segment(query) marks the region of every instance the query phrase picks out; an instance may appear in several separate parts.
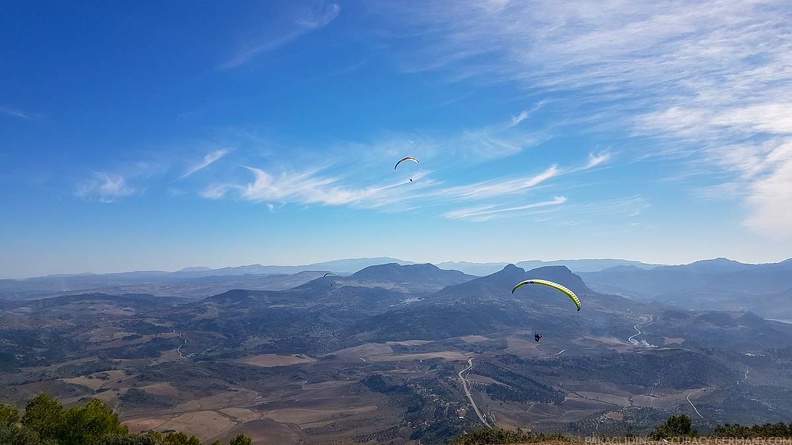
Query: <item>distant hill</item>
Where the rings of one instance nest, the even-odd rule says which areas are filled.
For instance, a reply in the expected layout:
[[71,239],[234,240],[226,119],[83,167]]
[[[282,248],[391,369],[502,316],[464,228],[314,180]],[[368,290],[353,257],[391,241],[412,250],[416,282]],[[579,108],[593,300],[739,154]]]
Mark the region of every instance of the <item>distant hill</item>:
[[[418,302],[406,305],[398,305],[392,310],[356,324],[350,334],[361,340],[376,341],[397,341],[411,338],[435,339],[466,335],[481,335],[511,329],[539,329],[553,332],[554,337],[563,342],[578,338],[582,335],[615,335],[625,338],[631,335],[633,321],[625,319],[615,323],[614,312],[623,312],[630,306],[637,310],[642,305],[614,296],[601,296],[589,289],[579,277],[563,266],[550,266],[527,271],[512,264],[495,273],[470,280],[460,284],[450,285]],[[513,285],[529,277],[551,280],[568,287],[580,297],[586,310],[582,312],[577,312],[574,305],[562,292],[545,286],[537,285],[511,292]],[[614,329],[614,323],[620,327]]]
[[[453,311],[449,313],[447,307],[418,304],[422,300],[435,301],[433,293],[459,284],[481,279],[455,271],[443,270],[431,264],[407,265],[389,263],[365,268],[349,276],[322,276],[291,289],[272,291],[233,290],[182,306],[175,311],[172,319],[180,325],[204,332],[222,332],[231,345],[248,336],[289,338],[282,347],[309,353],[325,352],[342,344],[355,344],[367,337],[402,339],[421,338],[422,324],[430,326],[427,336],[434,338],[481,331],[480,313],[463,310],[464,317],[451,322]],[[504,307],[493,316],[496,326],[508,327],[521,322]],[[474,320],[468,326],[462,318],[471,316]],[[379,328],[399,330],[388,335]],[[420,315],[427,308],[426,317]],[[402,315],[410,320],[402,322]],[[207,313],[217,314],[208,318]],[[378,332],[367,333],[370,329]]]
[[397,282],[402,281],[431,280],[446,280],[453,284],[466,281],[476,277],[455,270],[443,270],[434,265],[428,263],[424,264],[402,265],[395,263],[389,263],[379,265],[369,266],[351,275],[351,278],[360,279],[373,279],[388,280]]
[[667,344],[668,339],[684,338],[686,347],[696,346],[701,347],[731,349],[760,349],[772,345],[778,348],[792,348],[792,325],[766,320],[751,312],[695,311],[686,312],[674,310],[666,310],[656,315],[652,323],[641,329],[644,334],[637,339],[645,339],[651,344],[662,346]]
[[507,262],[495,262],[481,263],[461,261],[459,262],[448,261],[446,262],[441,262],[436,264],[440,269],[457,270],[471,275],[480,276],[485,276],[496,272],[500,270],[508,264]]
[[643,263],[638,261],[619,259],[578,259],[576,260],[566,260],[544,261],[535,260],[518,262],[516,265],[527,270],[547,266],[565,266],[575,273],[600,271],[609,268],[621,266],[632,266],[639,269],[650,269],[658,266],[656,265]]
[[[617,293],[646,301],[661,301],[693,308],[705,306],[713,309],[726,308],[720,304],[732,304],[737,300],[743,300],[743,309],[751,309],[756,296],[771,295],[792,290],[792,260],[767,264],[745,264],[723,258],[699,261],[687,265],[671,266],[661,266],[650,269],[621,268],[612,268],[597,272],[588,272],[579,274],[590,287],[606,292]],[[751,298],[743,298],[743,296],[754,296]]]
[[732,272],[740,270],[744,270],[751,267],[751,265],[724,258],[715,258],[717,259],[702,260],[691,263],[687,265],[673,266],[663,266],[666,268],[682,268],[691,271],[706,273]]
[[674,291],[658,295],[653,299],[662,303],[695,310],[750,311],[764,318],[792,323],[792,308],[789,304],[792,299],[792,289],[780,292],[758,295],[752,295],[744,292],[728,291],[712,289],[692,289],[683,291]]
[[0,299],[19,300],[45,298],[62,295],[90,292],[101,292],[114,294],[129,293],[144,293],[165,296],[175,296],[189,298],[202,298],[236,288],[278,290],[297,286],[331,271],[340,274],[350,274],[369,266],[388,263],[409,264],[413,263],[388,257],[337,260],[300,266],[274,266],[250,265],[217,269],[198,267],[187,268],[176,272],[146,271],[100,274],[61,275],[14,280],[0,280]]
[[580,296],[593,294],[592,290],[587,287],[581,278],[564,266],[551,266],[534,269],[526,272],[523,268],[510,264],[500,271],[486,276],[474,279],[458,285],[452,285],[440,291],[431,298],[440,300],[447,299],[473,298],[478,299],[495,297],[504,298],[518,298],[522,295],[535,293],[546,295],[559,291],[541,286],[534,286],[529,290],[521,289],[519,295],[512,294],[511,289],[520,281],[532,278],[543,279],[556,282],[568,288]]
[[[578,259],[576,260],[556,260],[550,261],[532,260],[516,262],[516,266],[523,268],[527,270],[547,266],[565,266],[574,272],[590,272],[601,271],[609,268],[621,266],[631,266],[641,269],[649,269],[657,266],[636,261],[619,259]],[[480,263],[464,262],[447,262],[437,263],[437,266],[444,269],[451,269],[458,270],[473,275],[483,276],[494,273],[500,270],[510,263],[502,262]]]
[[183,269],[176,274],[188,274],[192,276],[227,275],[262,274],[292,274],[307,270],[316,271],[332,271],[337,273],[350,274],[369,266],[390,263],[405,264],[414,264],[413,262],[387,257],[377,257],[373,258],[360,258],[335,260],[324,262],[290,266],[270,265],[262,265],[258,264],[243,266],[221,268],[217,269],[196,268]]
[[115,274],[50,278],[19,280],[6,280],[0,283],[0,299],[11,300],[28,300],[95,292],[111,294],[149,294],[164,297],[179,297],[185,299],[198,299],[208,297],[231,289],[274,290],[288,289],[322,276],[326,272],[318,271],[305,271],[292,274],[261,274],[192,276],[179,273],[167,273],[137,277],[130,277],[123,274]]
[[413,293],[426,293],[435,292],[443,287],[469,281],[477,277],[454,270],[443,270],[432,264],[402,265],[395,263],[389,263],[367,267],[351,275],[347,281],[352,282],[362,281],[375,283],[380,282],[386,282],[397,283]]

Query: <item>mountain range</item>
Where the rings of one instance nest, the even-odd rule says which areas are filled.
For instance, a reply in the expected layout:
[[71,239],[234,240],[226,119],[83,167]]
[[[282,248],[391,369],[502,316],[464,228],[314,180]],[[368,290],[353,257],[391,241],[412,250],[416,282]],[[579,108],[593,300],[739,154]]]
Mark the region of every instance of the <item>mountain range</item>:
[[722,258],[695,262],[687,265],[655,267],[649,270],[631,267],[617,267],[595,272],[583,272],[579,275],[593,288],[603,292],[616,294],[643,301],[656,301],[693,309],[749,310],[765,317],[784,320],[792,320],[792,307],[784,303],[792,293],[792,258],[778,263],[760,264],[746,264]]
[[[89,292],[122,293],[146,293],[195,299],[211,296],[233,288],[268,290],[287,289],[309,281],[327,272],[349,275],[370,266],[391,263],[402,265],[413,265],[417,263],[386,257],[337,260],[297,266],[272,266],[252,265],[214,269],[202,267],[189,267],[176,272],[146,271],[98,274],[56,275],[23,279],[0,279],[0,300],[31,299]],[[562,265],[581,275],[597,289],[612,293],[650,299],[669,290],[707,289],[706,280],[712,280],[712,275],[735,273],[720,283],[742,282],[742,274],[751,276],[750,292],[766,288],[768,295],[786,291],[792,286],[784,288],[762,282],[760,269],[768,272],[772,281],[774,271],[790,270],[792,259],[781,263],[760,265],[745,264],[723,259],[705,260],[682,266],[662,266],[621,259],[585,259],[578,260],[539,261],[535,260],[516,262],[516,266],[529,270],[540,267]],[[485,276],[503,269],[508,263],[443,262],[435,265],[441,269],[458,271],[475,276]]]
[[[643,432],[675,413],[689,413],[702,431],[724,423],[759,423],[785,421],[792,417],[792,325],[767,320],[745,310],[686,309],[645,297],[617,295],[590,286],[584,273],[576,273],[564,266],[544,266],[528,270],[509,263],[491,275],[475,276],[426,264],[401,264],[389,262],[338,275],[305,271],[290,275],[237,275],[233,283],[244,285],[245,280],[279,277],[272,289],[228,288],[204,298],[161,295],[86,293],[0,303],[0,400],[26,400],[44,390],[71,404],[92,396],[109,402],[132,430],[183,428],[202,431],[201,440],[224,440],[240,432],[262,442],[334,441],[438,443],[481,424],[462,389],[463,376],[482,415],[500,425],[529,427],[537,430],[621,434],[629,427]],[[787,265],[742,265],[717,261],[660,269],[659,273],[762,275],[783,283]],[[580,312],[563,293],[543,285],[528,285],[511,292],[517,282],[530,278],[552,280],[576,292],[583,304]],[[596,273],[608,274],[652,272],[628,264]]]

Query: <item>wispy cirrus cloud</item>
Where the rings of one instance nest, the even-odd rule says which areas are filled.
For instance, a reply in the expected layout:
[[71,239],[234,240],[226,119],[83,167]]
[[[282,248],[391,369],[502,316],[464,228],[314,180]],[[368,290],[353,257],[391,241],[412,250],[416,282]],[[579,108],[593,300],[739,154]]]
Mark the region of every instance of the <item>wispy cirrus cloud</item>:
[[555,164],[538,173],[505,179],[502,178],[449,187],[433,192],[437,196],[450,199],[464,200],[479,199],[488,199],[523,193],[542,184],[547,181],[560,176],[584,171],[607,162],[611,158],[610,152],[590,153],[586,163],[578,167],[565,167],[561,168]]
[[235,55],[219,65],[219,69],[224,70],[236,68],[250,61],[260,55],[280,47],[306,34],[324,27],[333,21],[340,12],[340,6],[334,2],[317,8],[300,10],[298,15],[280,35],[267,37],[249,44]]
[[[156,185],[157,181],[167,177],[172,161],[172,156],[162,151],[158,151],[146,159],[128,160],[124,162],[114,162],[112,166],[100,167],[99,169],[84,173],[84,179],[77,181],[74,190],[75,196],[87,201],[105,203],[110,203],[125,197],[142,194],[146,190]],[[164,190],[174,195],[184,192],[169,187]]]
[[762,174],[758,174],[751,183],[746,199],[746,203],[751,211],[750,215],[745,222],[746,226],[769,234],[774,237],[783,238],[790,237],[790,231],[789,224],[792,220],[792,193],[792,139],[780,146],[774,148],[766,155],[765,160],[768,164]]
[[586,163],[581,166],[573,166],[560,168],[556,165],[552,165],[541,172],[516,178],[491,180],[444,188],[430,193],[435,197],[441,197],[444,202],[467,202],[479,200],[485,200],[489,202],[496,200],[505,201],[500,204],[490,204],[453,210],[443,214],[446,218],[461,219],[479,222],[499,218],[519,216],[528,213],[527,210],[538,207],[555,206],[567,202],[567,198],[563,196],[556,196],[553,200],[515,207],[508,198],[525,194],[537,188],[551,179],[585,171],[608,161],[611,156],[609,152],[590,153]]
[[512,119],[510,126],[515,126],[522,122],[523,121],[528,118],[529,114],[527,111],[524,110],[516,116],[513,116]]
[[16,108],[4,105],[0,105],[0,113],[9,116],[29,120],[34,118],[33,114],[28,113]]
[[600,200],[595,202],[579,203],[570,206],[569,213],[581,219],[591,218],[598,216],[607,216],[616,215],[624,217],[637,217],[646,209],[652,207],[644,198],[639,195],[626,196],[628,197]]
[[507,207],[497,206],[483,206],[460,209],[447,212],[443,214],[444,217],[452,219],[460,219],[478,222],[488,221],[500,217],[504,217],[508,216],[512,217],[526,215],[527,211],[545,207],[557,206],[566,202],[567,198],[563,196],[556,196],[551,200],[536,202],[524,205]]
[[439,196],[455,199],[484,199],[520,193],[525,191],[561,174],[561,170],[555,165],[553,165],[542,172],[531,176],[527,176],[506,180],[501,179],[485,181],[464,185],[449,187],[437,192]]
[[[477,79],[483,83],[504,82],[521,84],[528,90],[555,93],[559,101],[567,100],[569,112],[590,129],[602,126],[631,130],[634,134],[669,140],[631,154],[651,162],[659,156],[685,157],[688,163],[698,164],[701,172],[707,169],[733,175],[728,181],[744,193],[740,196],[747,210],[745,225],[756,231],[792,237],[792,214],[777,210],[776,200],[785,196],[790,175],[786,161],[778,160],[792,136],[792,32],[788,3],[782,0],[750,0],[737,2],[678,0],[668,2],[608,0],[594,4],[584,0],[560,3],[550,0],[486,3],[476,1],[453,0],[434,2],[421,8],[403,8],[403,3],[382,6],[390,14],[395,14],[416,26],[426,47],[418,51],[414,64],[425,69],[442,70],[457,78]],[[528,116],[522,112],[511,121],[516,125]],[[742,157],[747,163],[732,162]]]
[[518,125],[522,122],[528,118],[535,112],[541,108],[547,101],[540,101],[539,103],[529,110],[524,110],[520,112],[517,116],[512,116],[511,122],[508,127],[513,127]]
[[202,161],[190,167],[188,171],[179,178],[184,179],[201,170],[205,168],[224,157],[229,153],[229,149],[217,149],[205,155]]
[[[594,230],[600,233],[604,230],[614,230],[621,231],[628,228],[646,227],[646,223],[642,222],[640,217],[644,211],[652,206],[640,194],[607,199],[598,199],[591,201],[568,202],[563,205],[553,209],[535,209],[530,213],[543,216],[535,221],[548,222],[559,225],[573,225]],[[615,222],[617,224],[604,226],[600,223],[604,220]]]
[[295,172],[271,173],[259,168],[246,167],[254,176],[253,181],[244,184],[226,183],[213,184],[203,190],[199,195],[211,199],[218,199],[233,195],[245,200],[270,203],[275,202],[328,205],[346,205],[363,208],[377,208],[404,203],[421,190],[432,186],[434,182],[425,178],[426,172],[418,172],[413,175],[415,182],[406,183],[403,179],[384,181],[362,186],[348,184],[343,177],[326,173],[322,167]]
[[81,198],[91,201],[96,201],[104,203],[110,203],[114,201],[118,198],[135,194],[137,190],[127,184],[124,177],[115,174],[103,172],[94,172],[92,178],[80,182],[77,186],[76,195]]
[[551,134],[540,131],[523,132],[519,131],[508,132],[493,128],[486,127],[478,129],[467,131],[454,140],[449,141],[445,145],[453,146],[455,151],[462,153],[468,159],[489,159],[507,157],[517,154],[529,148],[534,147],[552,138]]
[[587,163],[582,167],[582,170],[590,169],[595,167],[606,162],[612,158],[610,151],[603,151],[598,153],[590,153],[588,159]]
[[[200,196],[209,199],[233,198],[266,203],[269,207],[275,203],[281,204],[347,206],[358,208],[381,209],[390,212],[420,208],[434,209],[463,204],[469,206],[441,213],[448,218],[481,221],[520,215],[533,208],[561,204],[568,198],[558,195],[552,200],[529,204],[515,205],[515,199],[524,202],[530,192],[556,177],[576,173],[604,162],[610,156],[606,154],[592,154],[583,166],[562,167],[553,164],[541,171],[519,176],[453,185],[448,185],[443,181],[432,177],[433,172],[419,169],[408,176],[414,181],[408,181],[407,176],[395,174],[392,179],[385,179],[379,174],[356,178],[349,174],[351,170],[333,171],[338,165],[328,164],[296,171],[285,169],[276,172],[255,167],[244,167],[252,176],[251,181],[233,182],[219,182],[209,185],[200,192]],[[469,204],[486,202],[475,207]]]

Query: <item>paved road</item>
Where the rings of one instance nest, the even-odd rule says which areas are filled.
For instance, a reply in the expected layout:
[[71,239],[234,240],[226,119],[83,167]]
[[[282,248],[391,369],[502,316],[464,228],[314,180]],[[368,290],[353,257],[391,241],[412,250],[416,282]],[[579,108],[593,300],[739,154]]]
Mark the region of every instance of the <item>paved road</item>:
[[693,408],[697,415],[703,419],[704,417],[701,415],[693,404],[689,397],[691,393],[690,393],[686,396],[687,400]]
[[479,418],[482,423],[487,427],[492,428],[492,426],[487,422],[486,418],[482,415],[474,401],[470,392],[469,385],[468,381],[463,377],[463,373],[473,368],[472,358],[468,358],[468,367],[460,371],[458,375],[463,385],[463,388],[475,412]]

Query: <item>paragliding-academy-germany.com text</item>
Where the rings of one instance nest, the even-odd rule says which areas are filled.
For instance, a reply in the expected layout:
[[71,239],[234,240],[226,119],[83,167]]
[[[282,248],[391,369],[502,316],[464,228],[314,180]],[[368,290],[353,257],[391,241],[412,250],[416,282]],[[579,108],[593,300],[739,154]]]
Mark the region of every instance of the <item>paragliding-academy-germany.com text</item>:
[[792,438],[777,437],[775,438],[699,438],[679,437],[663,439],[656,441],[647,438],[635,437],[608,437],[586,436],[584,442],[588,445],[615,445],[619,444],[624,445],[662,444],[666,443],[698,445],[792,445]]

